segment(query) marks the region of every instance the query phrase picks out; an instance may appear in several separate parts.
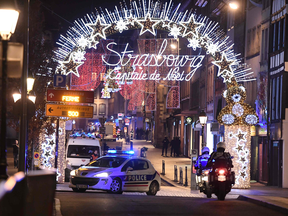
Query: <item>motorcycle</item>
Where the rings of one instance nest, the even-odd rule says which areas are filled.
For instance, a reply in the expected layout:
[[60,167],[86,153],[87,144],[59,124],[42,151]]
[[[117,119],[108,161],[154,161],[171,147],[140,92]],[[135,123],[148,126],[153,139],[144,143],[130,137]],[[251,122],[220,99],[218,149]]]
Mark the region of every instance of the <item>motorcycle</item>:
[[196,176],[196,181],[198,188],[199,186],[200,192],[204,192],[202,193],[206,194],[207,198],[211,198],[212,196],[211,189],[208,182],[208,174],[209,176],[210,169],[205,169],[200,172],[202,173],[198,173]]
[[234,186],[235,182],[235,173],[230,169],[234,166],[229,166],[225,160],[226,163],[219,164],[214,162],[210,171],[208,175],[208,182],[211,192],[212,193],[213,193],[217,196],[218,200],[225,200],[226,194],[228,194],[231,190],[233,184]]

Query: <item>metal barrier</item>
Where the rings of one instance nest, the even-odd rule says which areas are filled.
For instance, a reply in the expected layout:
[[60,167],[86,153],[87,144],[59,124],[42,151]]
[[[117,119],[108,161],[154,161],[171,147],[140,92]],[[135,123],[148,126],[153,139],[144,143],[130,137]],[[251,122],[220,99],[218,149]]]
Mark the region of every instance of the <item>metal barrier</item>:
[[188,181],[187,170],[187,166],[185,166],[185,182],[184,186],[187,187],[188,185]]
[[160,174],[165,175],[165,160],[162,160],[162,173]]
[[181,166],[179,169],[179,184],[183,185],[183,171]]
[[178,173],[177,169],[177,165],[174,165],[174,181],[177,182],[178,181],[178,177],[177,174],[178,174],[177,171]]

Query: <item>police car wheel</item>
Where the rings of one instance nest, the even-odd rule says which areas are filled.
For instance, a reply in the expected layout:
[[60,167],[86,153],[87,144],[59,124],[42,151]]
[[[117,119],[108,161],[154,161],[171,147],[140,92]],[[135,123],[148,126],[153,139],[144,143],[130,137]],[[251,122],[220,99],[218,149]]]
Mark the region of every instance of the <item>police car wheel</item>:
[[115,180],[114,178],[111,184],[110,189],[109,193],[110,192],[116,194],[121,194],[122,192],[122,183],[120,179],[119,178],[115,178]]
[[145,193],[148,195],[152,195],[155,196],[158,190],[159,186],[157,182],[155,181],[154,181],[150,184],[149,191]]

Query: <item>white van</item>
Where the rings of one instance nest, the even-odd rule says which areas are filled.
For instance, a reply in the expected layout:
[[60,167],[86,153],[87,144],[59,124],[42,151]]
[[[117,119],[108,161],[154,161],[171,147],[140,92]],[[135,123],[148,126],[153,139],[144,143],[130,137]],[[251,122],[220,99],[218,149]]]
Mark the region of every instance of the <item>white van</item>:
[[79,168],[80,166],[88,164],[90,162],[90,158],[94,151],[97,150],[100,158],[101,154],[101,149],[100,144],[98,139],[93,135],[87,134],[89,135],[81,134],[73,134],[75,135],[71,135],[68,141],[66,151],[66,166],[68,170],[71,170]]

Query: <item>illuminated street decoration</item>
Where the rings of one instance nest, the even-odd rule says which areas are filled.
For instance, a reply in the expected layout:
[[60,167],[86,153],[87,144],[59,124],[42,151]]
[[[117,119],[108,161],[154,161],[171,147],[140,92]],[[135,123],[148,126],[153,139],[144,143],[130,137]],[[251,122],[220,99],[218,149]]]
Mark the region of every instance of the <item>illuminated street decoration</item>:
[[234,168],[231,169],[235,172],[235,183],[234,188],[250,188],[250,169],[251,155],[251,151],[250,147],[251,145],[251,141],[250,126],[242,125],[235,125],[233,126],[225,126],[225,133],[226,149],[225,151],[229,152],[234,158],[232,159]]
[[[53,135],[47,136],[45,129],[43,129],[41,134],[40,135],[39,139],[40,147],[40,168],[44,169],[53,170],[54,170],[55,164],[56,133],[51,134]],[[65,177],[66,160],[65,159],[65,121],[61,119],[59,121],[59,134],[58,147],[57,168],[56,173],[57,171],[57,179],[58,183],[64,183]],[[55,128],[55,132],[56,130],[56,120],[53,125]]]
[[246,90],[243,86],[239,86],[233,77],[230,84],[227,85],[227,90],[223,91],[223,96],[228,104],[220,112],[217,118],[218,122],[225,125],[225,133],[226,151],[230,153],[234,158],[232,159],[234,167],[232,169],[235,173],[235,179],[236,177],[234,188],[250,188],[250,173],[251,149],[250,151],[251,140],[250,127],[258,123],[258,117],[254,109],[249,105],[244,102],[246,98]]
[[226,100],[227,104],[221,111],[218,116],[217,119],[220,124],[229,125],[245,125],[250,126],[254,125],[258,123],[258,117],[254,109],[248,104],[244,103],[244,102],[246,98],[246,90],[243,86],[239,86],[235,80],[233,78],[231,83],[227,85],[227,90],[223,91],[223,96]]
[[[78,70],[85,60],[78,49],[98,48],[100,41],[105,40],[110,35],[133,29],[140,29],[140,35],[147,34],[156,35],[157,30],[161,30],[168,31],[169,36],[176,38],[180,37],[185,38],[190,42],[186,45],[196,51],[198,48],[202,48],[208,54],[215,59],[214,63],[219,69],[218,76],[222,77],[224,82],[230,83],[233,77],[239,82],[254,80],[253,75],[250,68],[242,66],[234,53],[233,44],[219,27],[218,23],[211,21],[206,16],[198,16],[187,11],[183,12],[178,12],[179,4],[174,10],[172,1],[168,2],[162,2],[149,0],[139,3],[135,1],[130,2],[130,9],[126,4],[119,9],[116,5],[114,11],[105,10],[106,14],[101,8],[101,13],[97,12],[90,15],[88,13],[84,19],[78,19],[73,27],[68,30],[66,36],[61,36],[57,44],[60,46],[55,53],[55,58],[59,63],[56,73],[67,74],[71,73],[79,77]],[[160,76],[157,69],[152,77],[143,71],[135,69],[131,72],[116,78],[123,82],[123,79],[136,80],[152,80],[157,82],[163,80],[189,81],[200,66],[205,56],[198,58],[191,56],[185,56],[189,61],[175,55],[148,54],[136,55],[126,49],[121,53],[117,53],[111,46],[107,45],[111,53],[118,55],[121,61],[116,64],[109,63],[105,57],[102,57],[103,62],[111,68],[118,66],[122,67],[126,65],[122,60],[126,57],[134,60],[133,66],[158,66],[165,65],[171,69],[168,73]],[[190,71],[184,72],[180,68],[191,62],[194,61]],[[165,50],[165,41],[161,49]],[[175,69],[175,62],[178,64]],[[168,65],[168,61],[173,62]],[[78,52],[76,57],[75,51]]]

